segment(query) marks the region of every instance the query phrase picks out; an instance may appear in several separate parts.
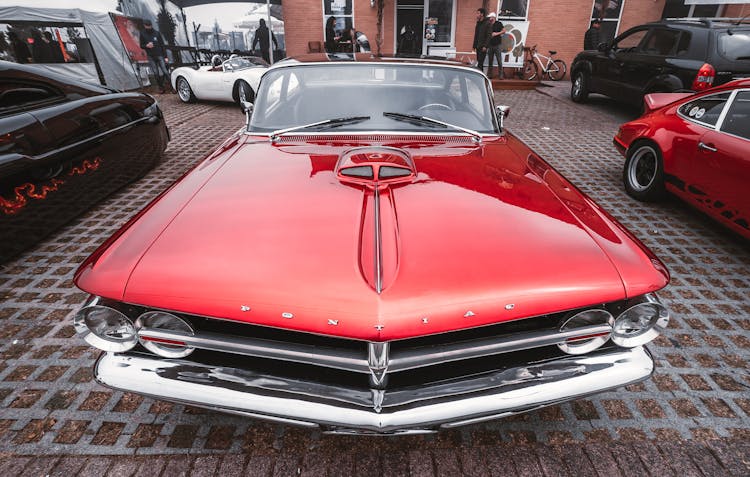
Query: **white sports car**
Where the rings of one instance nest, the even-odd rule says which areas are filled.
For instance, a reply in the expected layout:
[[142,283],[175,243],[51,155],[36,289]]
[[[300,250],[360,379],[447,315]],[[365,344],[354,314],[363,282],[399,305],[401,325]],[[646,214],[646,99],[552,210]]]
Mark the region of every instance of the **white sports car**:
[[171,74],[171,84],[183,102],[192,102],[197,99],[204,100],[231,101],[238,102],[240,97],[242,97],[253,103],[261,76],[265,73],[269,65],[261,58],[255,57],[233,57],[216,66],[203,66],[198,69],[190,67],[178,67]]

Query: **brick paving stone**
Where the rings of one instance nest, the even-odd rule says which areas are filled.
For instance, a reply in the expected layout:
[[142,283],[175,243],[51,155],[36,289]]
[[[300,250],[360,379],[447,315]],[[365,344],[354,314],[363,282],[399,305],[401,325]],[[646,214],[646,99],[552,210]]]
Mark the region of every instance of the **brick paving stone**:
[[49,475],[60,459],[60,457],[36,457],[29,462],[23,469],[22,475],[32,477],[43,477]]
[[[461,467],[461,472],[463,475],[474,476],[478,476],[500,475],[491,472],[483,454],[494,452],[494,449],[490,448],[475,448],[463,449],[460,457]],[[506,464],[506,468],[511,467],[515,472],[515,468],[507,457],[503,458]]]
[[[484,460],[486,464],[486,472],[494,476],[503,476],[522,475],[522,472],[517,468],[511,453],[511,447],[516,447],[505,442],[499,446],[495,445],[483,448]],[[521,452],[529,448],[521,446]]]
[[720,477],[726,474],[726,469],[724,469],[710,450],[703,446],[692,443],[686,443],[686,450],[692,461],[704,476],[709,477]]
[[175,456],[169,458],[166,462],[166,464],[161,474],[161,477],[184,477],[190,475],[190,471],[193,458],[187,455]]
[[608,446],[596,443],[590,443],[582,447],[588,457],[588,461],[591,462],[592,468],[596,471],[597,475],[604,477],[621,477],[623,474],[612,454]]
[[247,458],[245,455],[231,454],[223,456],[217,474],[219,476],[225,476],[232,477],[242,475],[244,471]]
[[[66,457],[62,457],[55,465],[52,471],[48,475],[51,477],[68,477],[77,476],[79,472],[83,467],[86,462],[87,458],[78,456],[73,457],[70,456]],[[1,472],[0,475],[4,475]]]
[[[545,446],[537,448],[537,457],[543,473],[546,477],[561,477],[572,476],[574,475],[564,462],[560,450],[560,446],[550,445],[545,445]],[[576,472],[577,472],[581,469],[575,468]]]
[[102,457],[89,458],[85,463],[77,477],[100,477],[107,474],[107,471],[112,463],[112,459]]
[[284,477],[292,475],[298,475],[301,464],[301,459],[297,456],[280,456],[275,459],[272,474],[273,477]]
[[247,461],[245,469],[246,474],[261,477],[267,477],[271,475],[274,468],[275,462],[273,458],[266,456],[251,456]]
[[435,475],[434,464],[432,455],[430,452],[420,451],[409,451],[409,475],[416,477],[434,477]]
[[437,451],[433,453],[433,457],[435,468],[435,474],[439,477],[449,477],[459,475],[461,471],[461,465],[458,452],[446,449],[441,451]]
[[685,477],[700,477],[702,474],[698,468],[691,459],[689,454],[682,443],[660,442],[658,445],[661,451],[667,458],[671,466],[674,470],[676,474]]
[[30,457],[14,457],[0,456],[0,474],[4,477],[15,477],[23,474],[23,470],[29,463],[33,459]]
[[[137,474],[143,463],[134,457],[119,457],[118,459],[114,460],[111,467],[109,468],[107,473],[108,477],[131,477]],[[148,470],[144,469],[144,473],[148,472]]]
[[658,447],[655,443],[646,441],[633,443],[631,447],[636,455],[639,457],[641,462],[652,476],[667,477],[676,475],[670,466],[668,460],[665,455],[661,453]]

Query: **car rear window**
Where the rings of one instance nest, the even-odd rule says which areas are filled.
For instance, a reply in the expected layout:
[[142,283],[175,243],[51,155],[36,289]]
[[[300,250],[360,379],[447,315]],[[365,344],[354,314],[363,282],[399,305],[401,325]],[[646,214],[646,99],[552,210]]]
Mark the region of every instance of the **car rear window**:
[[731,34],[727,33],[722,33],[718,35],[718,50],[720,55],[732,61],[743,60],[750,61],[750,31],[735,31]]
[[730,93],[729,92],[705,96],[689,102],[679,108],[679,113],[691,120],[697,122],[711,126],[715,126],[721,113],[729,99]]

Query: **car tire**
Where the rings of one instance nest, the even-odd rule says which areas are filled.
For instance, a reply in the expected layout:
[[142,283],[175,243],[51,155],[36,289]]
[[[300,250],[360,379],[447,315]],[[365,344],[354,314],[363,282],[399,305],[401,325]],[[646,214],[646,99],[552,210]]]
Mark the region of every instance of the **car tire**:
[[657,201],[663,198],[665,192],[664,183],[664,171],[663,160],[661,152],[656,144],[649,142],[641,141],[635,143],[628,148],[626,160],[623,171],[623,180],[626,192],[632,197],[640,201],[649,202]]
[[245,81],[239,80],[236,84],[234,97],[237,104],[241,106],[240,102],[240,98],[244,96],[247,101],[254,103],[255,95],[253,90],[251,86]]
[[179,76],[175,83],[178,96],[182,101],[186,103],[190,103],[195,102],[196,98],[187,80],[183,77]]
[[585,71],[580,71],[574,74],[570,94],[573,101],[577,103],[584,103],[588,98],[589,92],[589,76]]

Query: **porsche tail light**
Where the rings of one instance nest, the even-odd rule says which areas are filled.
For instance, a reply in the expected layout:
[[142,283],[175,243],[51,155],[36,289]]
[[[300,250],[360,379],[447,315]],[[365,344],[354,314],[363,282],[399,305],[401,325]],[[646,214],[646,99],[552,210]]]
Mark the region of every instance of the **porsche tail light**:
[[187,338],[194,336],[194,330],[186,321],[169,313],[161,311],[150,311],[140,315],[135,324],[138,331],[138,339],[145,348],[153,353],[166,358],[184,358],[193,352],[194,348],[187,345],[185,341],[180,340],[181,335]]
[[708,63],[704,63],[702,67],[699,70],[692,84],[691,89],[695,91],[701,91],[710,88],[713,84],[715,77],[715,70],[713,66]]
[[[613,316],[607,311],[603,309],[590,309],[575,314],[565,320],[560,328],[560,332],[572,331],[577,328],[581,328],[599,325],[607,325],[612,326],[614,321]],[[597,349],[603,345],[610,337],[610,331],[604,331],[593,334],[587,334],[570,338],[563,343],[557,345],[564,353],[575,355],[588,353]]]
[[108,352],[124,352],[133,348],[138,342],[135,328],[133,323],[126,315],[111,307],[99,304],[98,300],[94,300],[79,311],[74,318],[74,326],[78,334],[90,345]]
[[665,330],[669,321],[669,312],[652,293],[641,298],[638,303],[633,304],[620,314],[615,321],[611,338],[614,343],[620,346],[630,348],[642,345],[654,339]]

